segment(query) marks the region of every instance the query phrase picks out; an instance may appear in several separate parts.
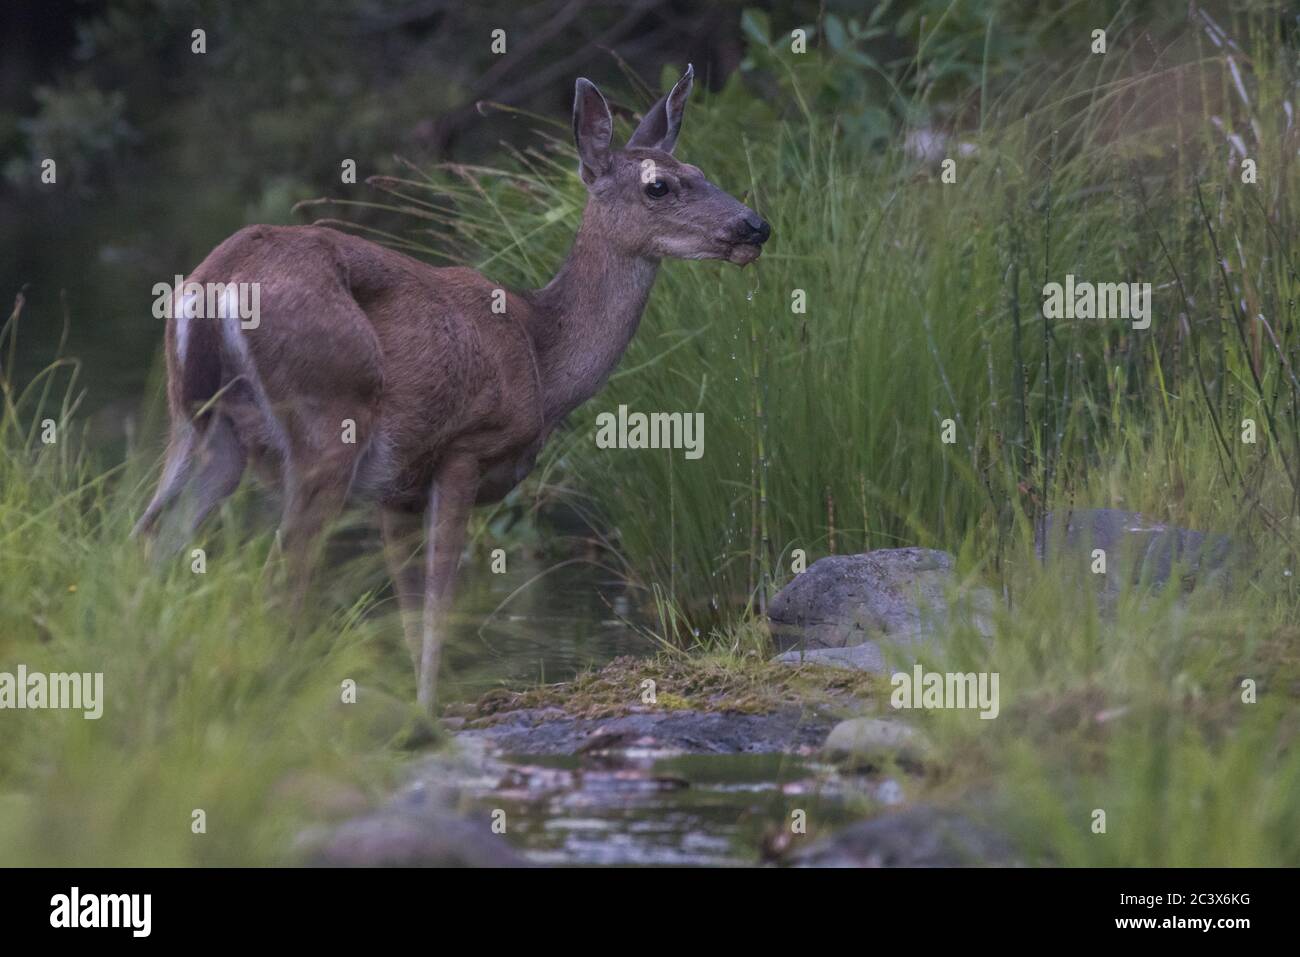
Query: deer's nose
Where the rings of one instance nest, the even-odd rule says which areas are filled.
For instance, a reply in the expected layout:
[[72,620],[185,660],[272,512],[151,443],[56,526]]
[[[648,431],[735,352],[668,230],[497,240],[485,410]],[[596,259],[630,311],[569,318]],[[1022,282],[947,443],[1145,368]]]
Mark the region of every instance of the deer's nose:
[[742,223],[739,231],[742,235],[741,242],[756,245],[761,245],[766,242],[771,233],[770,225],[764,220],[757,216],[746,217]]

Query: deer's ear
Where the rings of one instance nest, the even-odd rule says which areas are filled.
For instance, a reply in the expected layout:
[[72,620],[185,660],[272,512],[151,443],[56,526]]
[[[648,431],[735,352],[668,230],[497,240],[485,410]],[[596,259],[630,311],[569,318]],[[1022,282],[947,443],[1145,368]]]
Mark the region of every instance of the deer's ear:
[[608,170],[610,165],[610,150],[613,128],[612,117],[607,103],[597,87],[586,78],[579,78],[576,83],[573,117],[574,136],[580,160],[580,174],[584,182],[590,185],[599,176]]
[[680,130],[685,106],[693,86],[693,66],[688,64],[686,71],[668,94],[655,103],[645,116],[628,141],[627,147],[655,148],[668,153],[673,152]]

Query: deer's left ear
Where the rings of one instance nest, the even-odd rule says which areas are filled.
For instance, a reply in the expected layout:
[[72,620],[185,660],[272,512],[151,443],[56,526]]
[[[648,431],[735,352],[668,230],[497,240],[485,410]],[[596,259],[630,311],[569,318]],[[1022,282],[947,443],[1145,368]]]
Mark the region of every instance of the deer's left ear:
[[693,86],[693,66],[688,64],[686,71],[670,92],[653,105],[625,145],[629,148],[653,148],[669,153],[673,152],[680,130],[685,106]]
[[584,77],[576,80],[573,122],[575,141],[580,160],[580,176],[586,184],[590,185],[608,170],[611,162],[610,151],[613,129],[613,120],[607,103],[597,87]]

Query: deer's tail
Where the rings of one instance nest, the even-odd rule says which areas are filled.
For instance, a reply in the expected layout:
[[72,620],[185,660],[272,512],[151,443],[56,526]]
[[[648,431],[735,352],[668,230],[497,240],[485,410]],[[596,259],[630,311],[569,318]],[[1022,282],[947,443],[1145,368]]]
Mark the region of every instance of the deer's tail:
[[[157,490],[132,532],[133,536],[152,537],[164,512],[193,484],[203,514],[212,506],[205,503],[219,490],[218,500],[233,489],[243,468],[244,456],[230,422],[220,415],[213,400],[219,395],[223,380],[222,319],[211,320],[194,316],[192,292],[174,303],[174,335],[169,338],[167,351],[168,401],[171,417],[171,430],[161,478]],[[185,524],[197,525],[196,519]]]
[[222,354],[220,324],[224,319],[193,318],[191,304],[192,292],[178,306],[175,321],[174,355],[168,354],[169,380],[173,391],[169,396],[175,429],[181,419],[191,422],[202,431],[212,415],[211,402],[220,389],[222,381]]

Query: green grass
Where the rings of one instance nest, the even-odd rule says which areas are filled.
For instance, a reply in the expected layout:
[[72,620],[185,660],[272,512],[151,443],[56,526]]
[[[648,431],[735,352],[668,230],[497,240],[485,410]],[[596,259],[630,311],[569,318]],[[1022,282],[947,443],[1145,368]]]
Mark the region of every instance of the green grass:
[[[0,672],[103,672],[103,715],[93,721],[72,710],[5,710],[0,716],[0,865],[102,865],[257,864],[291,859],[291,842],[302,825],[369,802],[389,779],[396,749],[412,720],[409,670],[394,647],[362,613],[374,596],[353,591],[347,601],[292,640],[275,600],[276,577],[263,574],[270,534],[251,536],[236,520],[241,509],[232,506],[210,536],[193,544],[206,552],[206,573],[194,574],[190,553],[157,564],[127,535],[145,493],[146,455],[107,471],[81,452],[72,402],[56,405],[47,396],[73,393],[66,363],[20,394],[3,374],[0,474]],[[358,684],[357,704],[341,704],[345,678]],[[191,831],[193,810],[206,812],[206,834]],[[41,421],[55,425],[52,443],[41,442]],[[17,336],[17,313],[0,341]]]
[[[961,638],[925,664],[935,670],[992,670],[1000,674],[1001,712],[997,720],[981,720],[972,712],[927,712],[922,720],[944,755],[945,791],[957,800],[984,793],[1030,862],[1083,866],[1295,866],[1300,859],[1300,753],[1295,746],[1300,686],[1300,638],[1293,622],[1265,594],[1282,576],[1282,563],[1266,561],[1259,581],[1234,586],[1231,602],[1207,592],[1180,609],[1172,593],[1157,600],[1130,594],[1111,621],[1098,617],[1087,584],[1058,568],[1022,568],[1018,608],[1002,617],[992,648]],[[1105,811],[1105,834],[1092,831],[1095,810]],[[1256,701],[1246,702],[1246,679],[1256,686]]]

